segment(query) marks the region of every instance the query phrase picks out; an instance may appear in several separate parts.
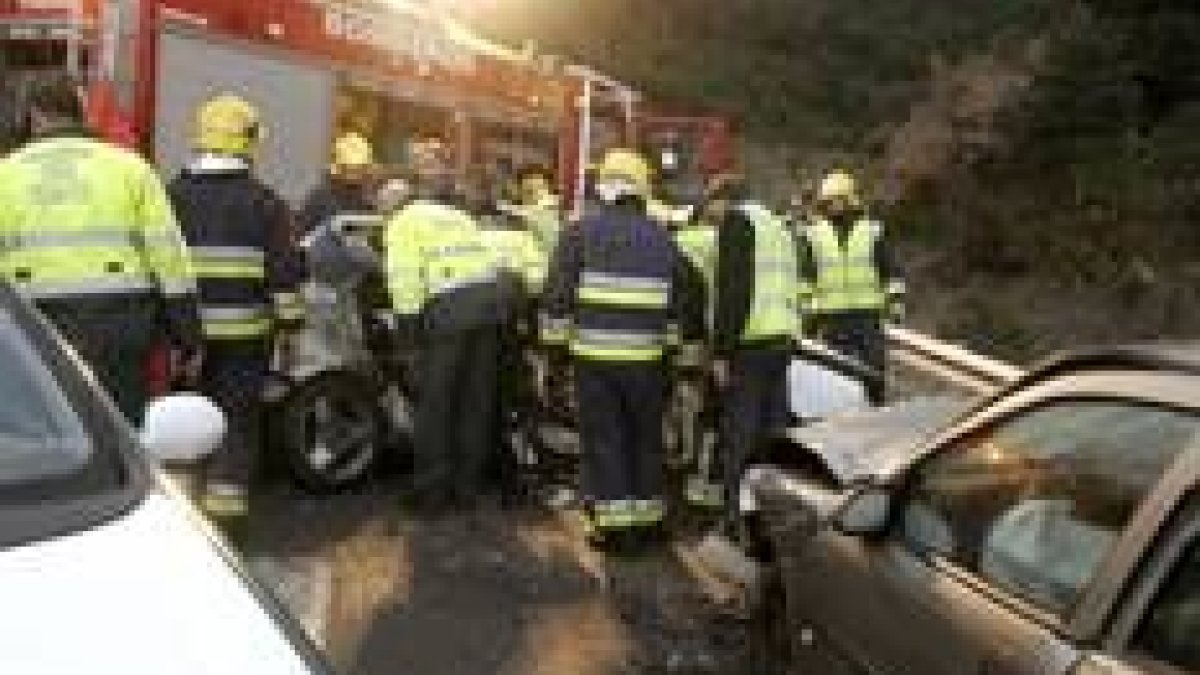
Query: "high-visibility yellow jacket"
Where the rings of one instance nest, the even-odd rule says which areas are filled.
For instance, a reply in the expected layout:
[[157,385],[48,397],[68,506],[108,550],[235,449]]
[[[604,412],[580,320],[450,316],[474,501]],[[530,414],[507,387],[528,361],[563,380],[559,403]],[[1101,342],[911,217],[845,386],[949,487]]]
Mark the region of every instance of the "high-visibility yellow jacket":
[[523,282],[525,291],[530,295],[540,294],[547,273],[548,259],[544,254],[536,236],[529,231],[509,229],[484,229],[479,232],[487,246],[494,254],[500,267],[516,274]]
[[523,222],[524,226],[533,236],[543,256],[548,259],[556,247],[563,220],[561,205],[557,196],[553,194],[547,194],[531,204],[521,204],[513,207],[515,215]]
[[[420,316],[437,300],[463,294],[488,286],[496,286],[497,256],[488,246],[475,219],[467,213],[451,206],[431,201],[418,200],[398,212],[387,224],[385,236],[387,282],[395,311],[402,318]],[[471,323],[480,317],[468,317],[463,320]]]
[[176,339],[189,339],[196,330],[195,307],[196,279],[189,254],[162,183],[153,168],[135,154],[83,135],[65,135],[35,141],[0,161],[0,276],[13,283],[19,292],[37,302],[79,302],[98,299],[149,298],[166,302],[168,328]]
[[702,296],[696,304],[702,305],[705,328],[711,330],[713,305],[715,297],[715,284],[717,245],[717,229],[713,224],[704,222],[684,227],[675,232],[675,241],[680,251],[698,280],[695,285],[697,291]]

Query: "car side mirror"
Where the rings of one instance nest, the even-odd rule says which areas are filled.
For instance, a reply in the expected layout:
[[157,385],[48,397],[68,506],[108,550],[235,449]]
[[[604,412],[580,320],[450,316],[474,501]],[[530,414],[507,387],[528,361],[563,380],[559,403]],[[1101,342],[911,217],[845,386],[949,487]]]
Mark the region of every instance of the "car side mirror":
[[166,463],[183,463],[194,462],[210,454],[218,448],[223,441],[227,430],[227,420],[225,414],[210,399],[194,394],[174,394],[157,399],[150,404],[145,412],[140,436],[143,447],[158,461]]
[[862,537],[877,535],[884,532],[888,523],[893,501],[893,493],[887,486],[867,485],[853,493],[835,515],[834,522],[835,528],[843,534]]
[[1071,669],[1071,675],[1137,675],[1146,672],[1144,669],[1128,664],[1106,655],[1092,653],[1085,656]]

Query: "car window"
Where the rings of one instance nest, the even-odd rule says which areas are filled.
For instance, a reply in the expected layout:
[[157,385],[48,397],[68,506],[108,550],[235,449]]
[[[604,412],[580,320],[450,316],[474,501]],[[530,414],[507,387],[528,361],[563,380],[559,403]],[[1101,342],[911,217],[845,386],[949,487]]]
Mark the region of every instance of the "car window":
[[1018,415],[940,451],[918,469],[901,522],[902,539],[921,554],[937,554],[1049,612],[1064,614],[1071,608],[1142,501],[1177,455],[1196,440],[1200,419],[1188,413],[1131,402],[1097,401],[1062,401]]
[[0,406],[0,507],[34,505],[47,501],[70,501],[103,493],[119,487],[123,479],[120,461],[112,451],[101,454],[84,420],[48,365],[45,356],[31,340],[29,332],[8,311],[0,310]]
[[1134,650],[1138,653],[1190,672],[1200,672],[1200,542],[1195,542],[1182,558],[1152,603],[1143,623],[1137,632],[1133,644]]

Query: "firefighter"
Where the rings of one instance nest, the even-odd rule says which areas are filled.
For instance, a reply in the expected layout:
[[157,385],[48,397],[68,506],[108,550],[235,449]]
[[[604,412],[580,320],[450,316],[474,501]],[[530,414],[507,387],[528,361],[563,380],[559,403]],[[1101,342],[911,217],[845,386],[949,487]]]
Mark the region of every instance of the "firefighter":
[[772,434],[790,423],[786,378],[793,338],[798,333],[799,305],[796,291],[800,283],[796,242],[784,221],[761,204],[748,198],[739,182],[730,181],[709,197],[708,210],[719,218],[714,286],[712,343],[715,379],[721,401],[719,433],[727,527],[736,528],[739,523],[738,494],[742,473],[751,454]]
[[415,382],[417,388],[414,439],[414,472],[411,498],[415,506],[436,512],[449,508],[470,506],[484,489],[485,468],[498,443],[497,402],[500,329],[509,303],[497,274],[497,260],[480,233],[477,220],[460,206],[462,201],[453,188],[450,173],[441,162],[421,162],[416,168],[415,199],[390,219],[385,228],[386,273],[401,347],[417,351]]
[[300,271],[293,243],[293,224],[290,210],[278,195],[254,176],[253,163],[263,130],[257,110],[245,100],[229,94],[213,97],[198,108],[194,122],[193,148],[196,156],[169,185],[169,192],[194,259],[199,285],[200,313],[206,355],[198,388],[220,405],[229,418],[229,431],[223,446],[207,460],[201,479],[201,507],[236,539],[243,532],[248,491],[262,451],[262,392],[277,332],[295,327],[304,317],[298,287]]
[[[526,440],[538,418],[534,413],[537,406],[534,365],[531,360],[537,341],[537,323],[536,306],[544,283],[548,261],[535,230],[540,222],[523,211],[498,208],[493,201],[481,216],[481,235],[496,257],[499,269],[508,285],[512,302],[501,329],[500,409],[507,450],[499,459],[499,473],[503,496],[511,503],[525,492],[519,470],[530,463]],[[557,225],[551,235],[557,236]]]
[[344,215],[354,217],[372,214],[375,210],[375,161],[373,148],[368,139],[358,133],[351,132],[340,136],[335,140],[328,174],[323,182],[314,189],[305,202],[299,218],[301,228],[304,233],[310,233],[333,218]]
[[681,280],[682,257],[668,232],[650,218],[645,210],[651,187],[651,169],[640,154],[617,148],[607,153],[597,170],[595,191],[601,203],[564,234],[552,259],[545,300],[544,342],[564,346],[573,358],[583,455],[582,480],[586,524],[595,543],[618,544],[658,530],[664,517],[662,469],[663,457],[662,427],[668,395],[666,360],[680,325],[686,329],[695,325],[687,308],[690,295]]
[[651,199],[648,203],[648,211],[653,218],[668,227],[673,229],[686,227],[692,219],[694,205],[698,200],[700,191],[692,185],[698,177],[695,173],[686,170],[686,160],[681,138],[674,132],[669,132],[659,143],[653,154],[656,160],[655,168],[658,178],[656,185],[656,199]]
[[137,424],[148,398],[145,368],[166,337],[177,372],[195,369],[200,353],[193,266],[164,188],[152,167],[134,154],[93,138],[84,127],[84,107],[76,83],[66,75],[47,75],[27,82],[24,125],[34,138],[0,162],[0,275],[36,304],[94,370],[125,416]]
[[560,199],[553,189],[551,173],[542,166],[531,164],[520,169],[516,177],[517,182],[515,192],[517,202],[515,212],[519,218],[525,221],[524,229],[531,233],[535,238],[543,257],[547,260],[554,250],[563,220]]
[[846,171],[831,171],[819,186],[815,212],[810,221],[802,227],[801,248],[802,292],[807,308],[807,321],[812,332],[833,348],[857,360],[876,374],[869,383],[868,392],[873,403],[883,402],[886,359],[883,323],[886,316],[902,316],[904,286],[881,223],[867,214],[854,177]]
[[[719,475],[720,466],[707,432],[714,415],[715,404],[708,357],[701,343],[685,344],[677,361],[681,403],[685,408],[680,437],[685,446],[683,459],[690,465],[684,488],[684,497],[690,505],[705,508],[717,508],[723,504],[722,481]],[[711,322],[714,278],[716,273],[717,227],[726,213],[719,192],[732,176],[716,176],[707,185],[703,202],[695,211],[688,223],[674,232],[675,239],[688,264],[688,270],[698,281],[697,287],[703,291],[702,302],[706,324]]]

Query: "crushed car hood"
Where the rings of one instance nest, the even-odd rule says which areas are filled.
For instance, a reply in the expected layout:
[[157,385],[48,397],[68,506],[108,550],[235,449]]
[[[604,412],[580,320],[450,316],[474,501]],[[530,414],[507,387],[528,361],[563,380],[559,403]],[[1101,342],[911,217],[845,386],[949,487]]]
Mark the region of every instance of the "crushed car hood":
[[970,399],[946,396],[916,398],[883,408],[845,414],[822,422],[790,430],[789,439],[802,446],[818,457],[838,482],[844,485],[858,479],[885,476],[910,461],[920,449],[921,442],[967,409],[971,403]]

